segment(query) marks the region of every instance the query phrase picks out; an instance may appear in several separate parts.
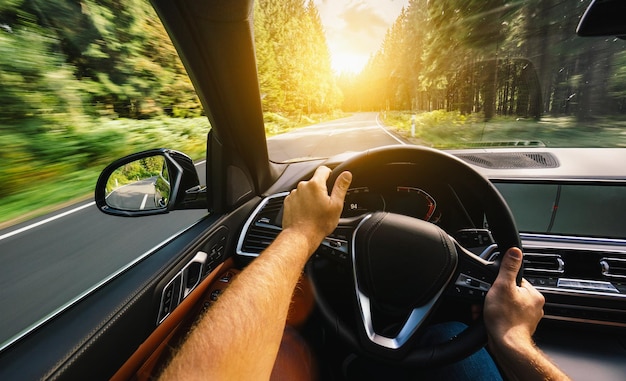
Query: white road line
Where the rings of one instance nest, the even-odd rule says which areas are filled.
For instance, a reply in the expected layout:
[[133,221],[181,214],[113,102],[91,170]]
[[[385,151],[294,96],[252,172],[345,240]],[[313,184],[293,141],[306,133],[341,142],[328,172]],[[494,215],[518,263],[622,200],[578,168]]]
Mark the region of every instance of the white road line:
[[381,114],[377,114],[376,118],[376,122],[379,127],[386,133],[401,144],[403,145],[407,145],[408,144],[398,138],[392,134],[381,124],[379,120],[379,115]]
[[[93,201],[88,203],[65,212],[60,214],[43,220],[8,233],[0,235],[0,241],[37,227],[61,218],[81,210],[95,205],[95,201]],[[204,160],[194,164],[196,166],[200,165],[206,162],[206,160]]]
[[83,205],[65,212],[38,222],[5,234],[0,236],[0,241],[2,240],[32,229],[47,223],[53,221],[91,206],[95,205],[95,201],[91,202]]
[[148,195],[146,193],[143,198],[142,202],[140,206],[140,210],[144,210],[145,208],[146,203]]

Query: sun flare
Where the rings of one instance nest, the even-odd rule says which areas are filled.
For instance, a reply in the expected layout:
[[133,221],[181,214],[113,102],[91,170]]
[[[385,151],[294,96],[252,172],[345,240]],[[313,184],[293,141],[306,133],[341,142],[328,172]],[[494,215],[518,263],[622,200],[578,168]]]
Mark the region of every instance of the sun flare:
[[347,74],[358,74],[363,68],[367,64],[368,57],[363,55],[351,53],[334,53],[331,58],[332,62],[332,67],[334,71],[338,74],[346,73]]

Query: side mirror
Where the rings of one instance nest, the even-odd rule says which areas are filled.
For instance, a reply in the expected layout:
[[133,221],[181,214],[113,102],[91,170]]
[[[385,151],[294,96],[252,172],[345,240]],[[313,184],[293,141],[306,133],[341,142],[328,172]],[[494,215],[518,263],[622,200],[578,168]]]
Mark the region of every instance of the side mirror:
[[186,155],[177,151],[166,149],[156,149],[130,155],[115,161],[105,168],[100,175],[96,184],[95,195],[96,204],[101,211],[107,214],[122,216],[141,216],[167,213],[172,210],[185,209],[208,209],[206,186],[200,186],[198,176],[193,161]]

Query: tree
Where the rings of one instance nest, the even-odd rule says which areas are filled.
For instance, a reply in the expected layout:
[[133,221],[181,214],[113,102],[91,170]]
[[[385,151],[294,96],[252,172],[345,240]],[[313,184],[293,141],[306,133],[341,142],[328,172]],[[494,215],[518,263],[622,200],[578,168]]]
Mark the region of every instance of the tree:
[[255,7],[255,39],[260,88],[263,99],[263,106],[266,111],[281,111],[297,115],[305,113],[330,111],[339,106],[340,94],[330,64],[330,56],[320,18],[314,3],[301,0],[286,0],[280,1],[260,0]]

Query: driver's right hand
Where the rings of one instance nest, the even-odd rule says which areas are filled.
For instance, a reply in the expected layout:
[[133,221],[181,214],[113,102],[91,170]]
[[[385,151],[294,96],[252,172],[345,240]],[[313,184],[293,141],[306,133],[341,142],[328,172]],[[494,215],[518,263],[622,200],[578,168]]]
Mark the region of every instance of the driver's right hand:
[[502,260],[498,276],[486,296],[484,308],[484,318],[491,346],[506,346],[532,343],[532,337],[540,320],[543,316],[544,296],[529,283],[526,279],[522,279],[521,285],[517,287],[516,278],[522,265],[523,257],[522,251],[517,248],[510,248],[505,254]]

